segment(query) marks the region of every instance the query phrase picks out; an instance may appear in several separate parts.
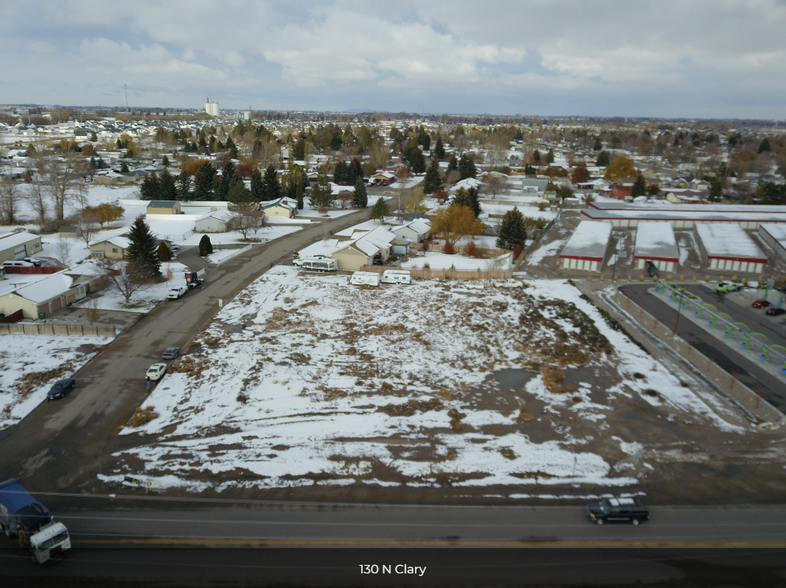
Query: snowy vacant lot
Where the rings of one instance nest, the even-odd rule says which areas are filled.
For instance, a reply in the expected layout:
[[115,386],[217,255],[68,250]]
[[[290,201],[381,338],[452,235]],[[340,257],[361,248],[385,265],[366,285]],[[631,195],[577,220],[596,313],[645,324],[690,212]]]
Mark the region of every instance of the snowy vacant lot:
[[295,268],[280,266],[268,272],[222,310],[170,369],[118,440],[112,474],[100,479],[119,482],[125,474],[146,477],[155,485],[195,490],[260,489],[337,486],[441,488],[512,498],[548,495],[561,485],[580,484],[591,494],[613,488],[629,492],[660,463],[695,459],[675,422],[701,424],[708,433],[737,439],[743,432],[722,420],[690,389],[696,384],[673,367],[660,364],[634,344],[565,281],[531,281],[519,290],[468,290],[459,282],[419,281],[407,286],[359,288],[348,285],[348,275],[301,275]]
[[102,346],[111,342],[112,338],[104,337],[86,337],[4,334],[0,336],[0,423],[1,430],[19,421],[40,403],[46,400],[46,393],[54,382],[59,379],[72,376],[75,371],[92,359]]

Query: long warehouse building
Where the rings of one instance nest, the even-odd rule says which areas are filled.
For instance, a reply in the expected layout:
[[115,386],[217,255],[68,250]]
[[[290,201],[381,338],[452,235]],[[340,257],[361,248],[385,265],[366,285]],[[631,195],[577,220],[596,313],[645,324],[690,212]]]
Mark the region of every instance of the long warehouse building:
[[612,224],[607,222],[582,221],[578,226],[560,254],[560,268],[597,272],[601,269],[609,246],[612,229]]

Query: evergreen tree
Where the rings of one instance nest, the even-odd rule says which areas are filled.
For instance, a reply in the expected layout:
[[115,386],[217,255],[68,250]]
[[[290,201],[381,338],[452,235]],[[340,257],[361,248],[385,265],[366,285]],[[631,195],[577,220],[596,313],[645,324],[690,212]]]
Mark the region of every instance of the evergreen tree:
[[426,169],[425,164],[425,159],[422,149],[416,148],[412,153],[410,164],[412,173],[417,174],[424,173]]
[[537,175],[537,169],[534,167],[530,165],[526,165],[524,171],[525,175],[529,176],[533,176]]
[[475,187],[467,189],[461,187],[451,201],[451,206],[458,205],[466,206],[468,208],[473,211],[476,219],[480,215],[481,211],[478,195],[478,191]]
[[602,143],[600,139],[601,138],[597,138],[594,144],[593,150],[596,151],[601,151],[602,149]]
[[721,181],[717,178],[711,178],[710,183],[710,191],[709,198],[711,202],[720,202],[722,198],[722,185]]
[[199,243],[199,250],[201,258],[213,253],[212,244],[208,235],[204,234]]
[[240,207],[254,203],[255,201],[251,192],[247,187],[246,189],[244,182],[240,181],[234,184],[228,195],[227,201],[228,201],[228,210],[234,210]]
[[155,171],[154,171],[144,177],[140,187],[141,200],[156,200],[161,199],[160,190],[160,184],[159,179]]
[[364,182],[362,177],[358,177],[355,183],[354,188],[354,203],[355,207],[360,208],[366,208],[368,203],[366,186]]
[[460,177],[462,180],[468,178],[476,178],[477,172],[474,162],[463,153],[458,163],[458,169],[460,173]]
[[213,194],[213,180],[216,174],[216,170],[209,162],[205,161],[199,168],[194,179],[194,184],[193,199],[199,201],[210,200]]
[[177,176],[176,185],[176,199],[183,201],[190,199],[191,180],[190,176],[186,172],[182,172]]
[[386,217],[390,215],[390,209],[388,203],[384,199],[380,197],[375,204],[372,210],[371,217],[381,223],[384,219]]
[[293,146],[292,151],[292,156],[294,160],[301,161],[305,159],[305,154],[306,142],[304,137],[300,136],[297,140]]
[[334,198],[329,180],[327,175],[321,172],[318,176],[317,180],[311,190],[311,194],[309,200],[309,205],[314,208],[329,207],[333,204]]
[[349,165],[344,161],[340,161],[335,165],[334,172],[334,183],[341,185],[347,185],[349,182]]
[[98,169],[96,160],[94,156],[91,156],[89,166],[91,170],[93,170]]
[[159,279],[161,277],[160,266],[160,262],[158,258],[158,244],[149,227],[145,222],[143,217],[139,215],[132,225],[128,235],[129,245],[127,250],[129,263],[133,265],[139,272],[137,279],[141,281],[150,281]]
[[446,174],[448,174],[452,171],[454,170],[458,170],[458,159],[455,154],[454,154],[449,162],[446,170]]
[[541,160],[541,155],[540,151],[536,149],[533,153],[533,161],[537,163],[539,163]]
[[252,173],[251,178],[250,185],[251,193],[254,199],[258,202],[263,200],[265,188],[263,179],[262,174],[259,169],[255,167]]
[[120,173],[125,174],[131,173],[126,162],[124,160],[122,163],[121,161],[120,172]]
[[596,166],[602,167],[610,165],[610,157],[609,152],[604,150],[600,152],[596,161]]
[[104,169],[107,167],[105,162],[100,156],[97,162],[97,169]]
[[434,153],[439,160],[443,160],[445,156],[445,152],[441,136],[438,136],[437,139],[434,151]]
[[431,163],[426,173],[423,183],[423,190],[425,194],[432,194],[443,187],[444,183],[439,170],[439,162],[436,156],[431,158]]
[[634,197],[645,196],[647,193],[647,189],[646,182],[643,175],[639,174],[632,188],[632,196]]
[[553,149],[549,149],[546,156],[546,160],[548,164],[552,164],[554,161],[554,156]]
[[349,165],[349,175],[347,185],[355,185],[358,178],[363,179],[363,174],[361,162],[357,158],[353,158]]
[[224,201],[227,200],[229,193],[236,182],[240,180],[236,167],[232,161],[228,159],[222,167],[222,172],[220,179],[214,178],[215,184],[215,199]]
[[162,164],[165,168],[169,167],[170,163],[169,159],[168,159],[167,155],[164,155],[162,158]]
[[496,242],[496,246],[500,249],[511,250],[518,246],[524,249],[526,244],[526,228],[523,215],[516,206],[514,209],[505,213],[500,226],[499,236]]
[[97,135],[95,131],[91,131],[91,136],[90,141],[93,142],[97,142]]
[[760,154],[764,152],[768,152],[772,150],[770,144],[769,139],[765,137],[761,142],[758,148],[758,153]]
[[177,190],[175,180],[166,167],[159,179],[159,198],[165,200],[177,200]]
[[227,137],[226,147],[229,151],[232,159],[237,159],[238,155],[238,151],[236,146],[234,142],[231,137]]
[[270,164],[266,168],[263,180],[264,188],[263,200],[268,201],[276,200],[282,196],[281,191],[281,186],[278,177],[277,171],[274,165]]
[[421,129],[418,134],[417,139],[418,143],[422,146],[424,151],[428,151],[430,148],[431,137],[425,130]]

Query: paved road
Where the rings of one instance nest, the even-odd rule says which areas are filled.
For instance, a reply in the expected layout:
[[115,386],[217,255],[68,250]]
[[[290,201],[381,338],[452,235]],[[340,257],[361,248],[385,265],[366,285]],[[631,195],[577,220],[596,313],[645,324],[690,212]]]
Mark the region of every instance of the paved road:
[[[786,566],[786,507],[722,508],[664,507],[653,509],[651,521],[635,527],[627,524],[596,526],[585,520],[582,507],[457,507],[269,503],[246,503],[196,510],[189,504],[145,498],[157,508],[141,510],[127,497],[114,502],[109,510],[76,510],[58,516],[71,530],[74,550],[55,566],[42,570],[0,541],[0,576],[41,579],[74,579],[91,584],[103,580],[152,581],[191,585],[247,585],[250,579],[263,584],[281,582],[337,585],[364,583],[390,585],[583,585],[656,580],[675,587],[686,577],[717,578],[737,586],[770,586]],[[361,578],[360,564],[379,565],[372,578]],[[106,506],[106,499],[82,499],[82,505]],[[57,496],[46,496],[47,504],[57,504]],[[228,549],[237,546],[275,549]],[[314,547],[346,548],[314,550]],[[659,549],[636,550],[633,546]],[[699,549],[710,544],[715,550]]]
[[227,302],[274,264],[321,237],[324,231],[338,231],[367,219],[369,212],[364,210],[312,226],[272,242],[258,246],[210,271],[202,288],[195,289],[179,300],[165,302],[140,320],[76,374],[77,389],[62,401],[41,404],[19,424],[4,432],[0,440],[0,479],[20,476],[28,487],[65,489],[83,487],[95,481],[108,445],[146,397],[144,374],[150,364],[160,360],[160,353],[168,346],[183,346],[217,313],[219,299]]
[[[652,285],[626,285],[619,288],[621,292],[630,298],[649,313],[666,325],[678,324],[678,333],[681,338],[718,364],[719,366],[759,394],[780,411],[786,413],[786,386],[774,376],[761,368],[753,361],[744,357],[732,349],[722,344],[703,329],[686,319],[680,320],[677,324],[677,312],[648,291]],[[706,300],[735,317],[735,312],[748,310],[726,301],[726,305],[733,304],[733,308],[728,308],[714,299],[715,295],[709,294]],[[688,287],[690,291],[700,294],[701,287]],[[706,291],[702,294],[707,295]]]

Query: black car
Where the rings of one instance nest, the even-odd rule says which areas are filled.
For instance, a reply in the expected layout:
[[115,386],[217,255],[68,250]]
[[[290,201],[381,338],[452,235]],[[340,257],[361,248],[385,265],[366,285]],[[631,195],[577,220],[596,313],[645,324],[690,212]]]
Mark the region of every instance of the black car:
[[766,312],[767,315],[776,316],[786,314],[786,309],[780,308],[769,308]]
[[75,380],[72,378],[67,378],[56,381],[47,394],[47,401],[62,398],[67,393],[75,388]]
[[165,350],[162,356],[163,359],[174,359],[180,355],[180,347],[170,347]]
[[649,513],[647,508],[639,498],[609,498],[599,502],[591,503],[586,506],[586,513],[589,519],[598,525],[602,525],[606,522],[622,521],[637,525],[642,521],[649,520]]

